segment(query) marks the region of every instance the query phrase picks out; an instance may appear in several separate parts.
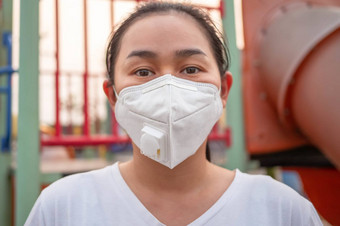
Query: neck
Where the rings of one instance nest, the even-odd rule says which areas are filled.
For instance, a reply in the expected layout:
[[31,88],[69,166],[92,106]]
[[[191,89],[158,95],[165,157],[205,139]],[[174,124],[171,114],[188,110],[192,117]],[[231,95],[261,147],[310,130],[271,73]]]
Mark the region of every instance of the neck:
[[183,162],[172,169],[170,169],[141,154],[137,146],[133,145],[134,152],[133,156],[133,160],[125,164],[121,164],[120,168],[123,176],[127,183],[133,181],[138,187],[141,186],[157,191],[176,191],[180,190],[183,191],[190,190],[194,187],[198,187],[204,180],[207,175],[207,167],[210,165],[205,156],[206,148],[206,142],[204,142],[194,155],[190,157]]

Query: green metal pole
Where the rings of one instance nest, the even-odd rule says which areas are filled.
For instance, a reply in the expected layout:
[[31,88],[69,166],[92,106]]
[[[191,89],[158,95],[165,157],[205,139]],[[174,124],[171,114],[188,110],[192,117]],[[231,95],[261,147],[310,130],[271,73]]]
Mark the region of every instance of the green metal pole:
[[[9,175],[10,171],[11,156],[10,152],[4,153],[0,152],[0,225],[11,225],[11,212],[12,208],[11,201],[11,187]],[[7,65],[7,61],[6,50],[1,43],[3,43],[2,36],[3,32],[12,32],[12,10],[13,6],[12,4],[12,0],[2,0],[2,7],[0,10],[0,67]],[[0,95],[0,139],[5,135],[6,115],[6,95]],[[7,81],[7,76],[2,75],[4,76],[0,76],[0,86],[2,87],[6,85]]]
[[19,107],[18,130],[18,149],[17,158],[16,181],[16,225],[21,226],[23,225],[32,207],[38,196],[40,191],[39,150],[40,146],[39,127],[39,53],[39,0],[20,0],[20,41],[19,64]]
[[228,123],[231,128],[231,132],[232,138],[231,147],[227,151],[227,159],[226,168],[231,169],[237,168],[245,172],[246,168],[247,156],[246,152],[244,132],[244,125],[242,93],[241,61],[241,55],[240,51],[237,47],[236,42],[235,15],[234,8],[234,0],[224,0],[225,10],[225,15],[223,19],[224,30],[226,34],[228,41],[231,58],[231,64],[230,71],[233,76],[233,84],[229,96],[227,107],[227,111]]

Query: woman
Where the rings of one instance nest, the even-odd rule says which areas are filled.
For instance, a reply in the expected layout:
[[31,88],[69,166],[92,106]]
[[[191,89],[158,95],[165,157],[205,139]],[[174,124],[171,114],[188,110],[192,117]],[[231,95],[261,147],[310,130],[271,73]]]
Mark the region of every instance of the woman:
[[321,225],[320,219],[311,203],[286,186],[264,176],[251,176],[237,171],[230,171],[211,164],[206,158],[206,145],[209,132],[220,116],[225,105],[232,82],[232,77],[228,71],[229,59],[222,39],[208,16],[200,10],[188,5],[173,3],[152,2],[139,7],[113,34],[107,52],[107,66],[110,80],[104,82],[104,90],[120,124],[131,137],[133,146],[133,159],[128,162],[115,164],[100,170],[71,176],[58,181],[44,190],[35,205],[25,225],[193,225]]

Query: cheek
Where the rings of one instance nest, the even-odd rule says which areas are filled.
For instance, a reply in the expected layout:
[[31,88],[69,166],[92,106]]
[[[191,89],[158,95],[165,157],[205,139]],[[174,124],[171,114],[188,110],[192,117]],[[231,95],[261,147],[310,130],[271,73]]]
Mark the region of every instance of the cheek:
[[207,73],[207,74],[202,81],[202,82],[209,83],[215,85],[219,90],[221,86],[221,77],[218,71],[214,71],[210,73]]
[[213,56],[211,54],[210,59],[211,59],[210,66],[210,67],[207,72],[205,76],[204,77],[205,81],[204,82],[213,84],[214,85],[218,88],[222,87],[221,86],[221,76],[218,67],[217,63],[214,60]]
[[214,84],[219,90],[221,87],[221,80],[220,76],[217,77],[210,83]]
[[118,94],[125,88],[132,86],[140,85],[145,83],[149,81],[151,79],[143,79],[135,76],[131,76],[127,75],[120,73],[122,74],[117,74],[115,77],[115,87],[116,91]]
[[221,85],[221,77],[219,71],[215,71],[215,73],[211,75],[211,79],[212,83],[218,87],[219,89]]
[[115,79],[115,87],[117,94],[119,94],[121,90],[127,87],[132,85],[130,81],[126,77],[122,76],[116,76]]
[[133,85],[133,84],[130,77],[124,74],[124,72],[119,69],[121,68],[118,59],[116,65],[114,72],[115,72],[114,81],[114,86],[116,90],[117,94],[119,94],[121,90],[129,86]]

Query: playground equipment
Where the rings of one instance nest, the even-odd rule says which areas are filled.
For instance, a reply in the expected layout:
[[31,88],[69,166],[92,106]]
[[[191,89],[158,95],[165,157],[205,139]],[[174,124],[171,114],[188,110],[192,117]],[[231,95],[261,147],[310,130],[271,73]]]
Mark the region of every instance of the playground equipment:
[[7,85],[3,87],[0,87],[0,94],[2,94],[6,95],[6,125],[5,134],[1,139],[1,149],[0,149],[2,152],[6,152],[10,151],[10,146],[12,122],[12,115],[11,111],[12,107],[12,87],[11,83],[12,79],[12,75],[15,71],[12,67],[12,37],[10,32],[4,32],[2,35],[3,45],[6,47],[7,51],[7,66],[4,67],[0,67],[0,76],[6,76],[7,74]]
[[[337,137],[340,132],[340,92],[339,88],[340,80],[340,5],[339,1],[333,0],[322,1],[318,0],[312,1],[255,1],[243,1],[243,14],[245,41],[243,64],[243,91],[244,97],[247,149],[252,158],[259,159],[262,165],[268,165],[295,166],[294,169],[299,172],[307,194],[312,201],[317,200],[314,204],[319,212],[331,223],[336,225],[340,224],[340,215],[339,208],[329,208],[329,206],[339,206],[340,198],[339,192],[340,188],[339,180],[340,176],[340,144]],[[332,168],[332,163],[336,168]]]

